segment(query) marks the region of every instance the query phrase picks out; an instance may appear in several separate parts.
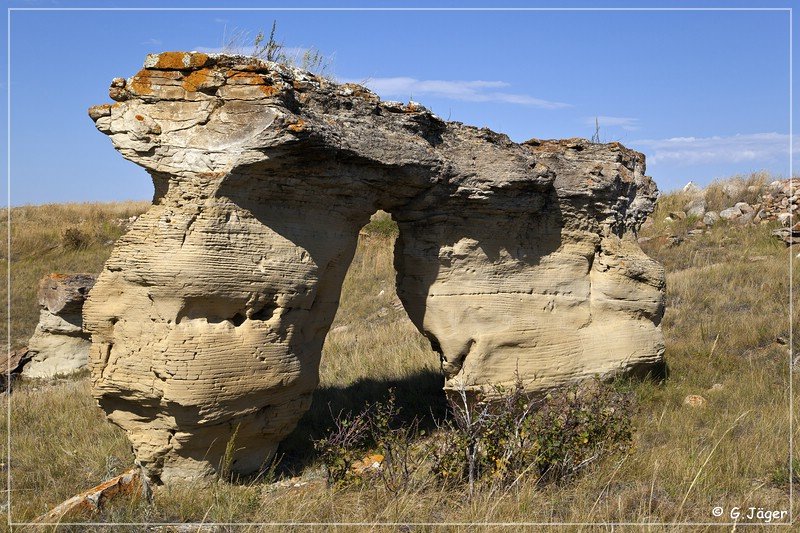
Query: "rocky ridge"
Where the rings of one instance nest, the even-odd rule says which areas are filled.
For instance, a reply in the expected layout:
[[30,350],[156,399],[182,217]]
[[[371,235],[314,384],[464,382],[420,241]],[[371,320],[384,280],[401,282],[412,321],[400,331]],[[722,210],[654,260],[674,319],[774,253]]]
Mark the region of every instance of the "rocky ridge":
[[[728,198],[737,198],[744,192],[757,196],[755,202],[730,201],[729,206],[718,211],[707,210],[706,191],[690,182],[682,189],[690,198],[681,211],[673,211],[667,214],[663,221],[670,223],[692,217],[693,225],[686,235],[690,237],[701,234],[708,228],[713,226],[721,220],[734,224],[743,225],[765,224],[778,221],[782,227],[773,230],[773,234],[787,244],[800,243],[800,225],[795,214],[800,205],[800,178],[773,180],[765,186],[753,185],[747,186],[734,180],[722,184],[722,191]],[[655,237],[641,237],[639,243],[651,240]],[[666,238],[673,238],[673,244],[679,243],[679,238],[667,235]],[[646,220],[645,225],[653,224],[653,220]]]

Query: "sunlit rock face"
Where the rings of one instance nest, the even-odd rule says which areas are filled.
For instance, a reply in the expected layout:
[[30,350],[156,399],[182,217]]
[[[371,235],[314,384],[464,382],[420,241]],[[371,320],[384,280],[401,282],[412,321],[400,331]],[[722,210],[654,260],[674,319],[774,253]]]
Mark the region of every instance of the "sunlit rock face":
[[663,269],[639,250],[635,230],[652,209],[658,190],[644,171],[644,156],[617,144],[593,144],[581,139],[513,143],[506,135],[442,120],[417,103],[384,102],[362,86],[335,83],[300,70],[247,57],[170,52],[148,56],[144,68],[130,79],[114,79],[109,94],[117,103],[92,107],[88,114],[121,154],[150,172],[156,191],[153,205],[118,242],[84,307],[84,326],[93,335],[90,359],[94,395],[111,420],[127,431],[139,461],[153,481],[166,483],[212,476],[219,470],[227,444],[234,439],[232,471],[249,474],[265,463],[309,406],[318,378],[321,348],[336,311],[342,284],[361,228],[378,208],[390,212],[401,228],[395,251],[398,294],[410,317],[440,355],[446,387],[479,391],[520,378],[530,390],[547,388],[593,376],[651,369],[663,362]]

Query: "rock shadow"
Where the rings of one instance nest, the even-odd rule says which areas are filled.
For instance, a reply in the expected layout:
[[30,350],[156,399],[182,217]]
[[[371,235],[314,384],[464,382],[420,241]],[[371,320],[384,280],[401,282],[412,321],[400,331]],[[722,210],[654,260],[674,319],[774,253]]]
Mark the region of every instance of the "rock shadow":
[[320,387],[315,390],[311,407],[305,414],[293,432],[281,442],[276,456],[278,460],[277,473],[283,476],[299,476],[305,467],[309,466],[317,456],[312,442],[326,436],[335,426],[335,418],[349,414],[358,414],[370,406],[388,399],[390,389],[394,390],[399,416],[396,422],[401,425],[410,424],[416,418],[419,422],[419,428],[429,432],[436,426],[436,422],[444,419],[447,413],[447,400],[443,389],[444,377],[442,373],[427,368],[402,378],[388,380],[363,378],[345,387]]

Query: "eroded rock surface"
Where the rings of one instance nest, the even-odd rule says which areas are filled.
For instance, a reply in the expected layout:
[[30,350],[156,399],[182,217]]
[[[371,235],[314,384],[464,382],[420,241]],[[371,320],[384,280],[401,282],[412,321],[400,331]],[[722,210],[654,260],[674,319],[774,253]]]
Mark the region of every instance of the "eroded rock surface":
[[44,277],[39,283],[38,296],[40,308],[40,318],[34,333],[28,344],[28,356],[32,358],[24,367],[22,375],[31,378],[51,378],[56,376],[73,374],[87,368],[90,344],[89,335],[82,330],[82,309],[86,296],[95,282],[95,276],[90,274],[76,274],[68,275],[55,273]]
[[145,68],[128,80],[114,79],[109,95],[118,103],[93,107],[88,113],[123,156],[147,169],[155,183],[155,203],[118,242],[85,307],[85,324],[92,334],[91,363],[94,395],[111,420],[127,430],[139,460],[153,480],[165,482],[214,474],[234,433],[232,471],[250,473],[268,460],[308,407],[318,379],[321,348],[337,308],[342,282],[354,252],[359,230],[379,208],[390,213],[400,226],[395,255],[398,294],[410,317],[440,354],[447,387],[479,390],[489,385],[512,383],[518,374],[529,388],[546,388],[592,375],[648,369],[662,362],[663,270],[636,245],[635,231],[653,207],[658,190],[644,171],[644,157],[616,143],[601,145],[582,140],[511,142],[506,135],[442,120],[417,103],[383,102],[369,90],[353,84],[339,85],[299,70],[246,57],[169,52],[147,57]]

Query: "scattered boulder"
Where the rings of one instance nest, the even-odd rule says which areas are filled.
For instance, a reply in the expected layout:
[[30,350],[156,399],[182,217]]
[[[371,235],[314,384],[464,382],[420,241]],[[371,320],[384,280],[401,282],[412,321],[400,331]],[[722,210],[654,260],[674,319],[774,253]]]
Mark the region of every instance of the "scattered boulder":
[[774,181],[767,186],[765,192],[762,196],[758,219],[761,221],[779,220],[783,225],[792,225],[789,221],[791,215],[798,207],[798,196],[797,192],[800,191],[800,179],[796,178],[780,180]]
[[740,197],[743,192],[745,191],[746,187],[743,182],[735,179],[726,181],[722,185],[722,191],[730,198],[735,198]]
[[95,283],[95,276],[90,274],[49,274],[39,282],[38,299],[40,307],[40,318],[33,335],[27,344],[30,360],[24,367],[22,375],[29,378],[50,378],[60,375],[68,375],[79,371],[87,367],[90,342],[89,335],[82,330],[82,307],[89,291]]
[[713,211],[707,211],[703,217],[703,223],[707,226],[712,226],[720,220],[720,216],[717,212]]
[[136,467],[129,470],[75,496],[63,502],[48,512],[33,520],[32,524],[49,524],[84,519],[97,515],[109,501],[122,497],[133,498],[146,494],[148,489],[144,484],[146,480],[142,478],[140,468]]
[[124,157],[145,168],[154,179],[156,201],[117,243],[84,309],[86,329],[92,334],[91,362],[93,394],[110,419],[128,432],[139,463],[153,482],[172,483],[214,475],[236,430],[235,447],[227,449],[233,473],[250,474],[266,462],[308,409],[317,384],[322,345],[336,312],[343,280],[354,253],[359,231],[378,208],[390,213],[399,227],[395,256],[397,293],[412,322],[429,340],[441,363],[446,387],[480,395],[522,380],[527,390],[541,390],[595,376],[648,371],[663,364],[664,270],[641,250],[633,237],[654,206],[658,188],[644,173],[644,156],[617,143],[597,144],[582,139],[511,141],[506,135],[441,119],[420,105],[382,102],[377,95],[355,84],[338,84],[298,69],[249,57],[170,52],[147,57],[145,68],[112,92],[117,104],[90,111],[90,116]]
[[719,213],[720,218],[727,220],[733,220],[741,216],[743,212],[739,208],[734,206],[723,210]]
[[750,212],[744,213],[739,217],[735,219],[737,223],[741,225],[745,225],[749,224],[753,221],[755,217],[755,213],[751,211]]
[[700,197],[701,198],[696,198],[687,203],[684,207],[684,210],[687,216],[695,217],[700,218],[704,216],[706,212],[706,206],[707,208],[706,200]]
[[14,379],[21,374],[24,367],[30,360],[32,355],[26,346],[25,348],[13,350],[0,357],[0,392],[4,392],[10,390]]

